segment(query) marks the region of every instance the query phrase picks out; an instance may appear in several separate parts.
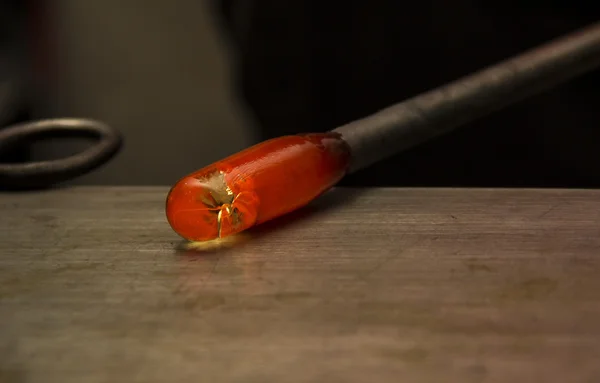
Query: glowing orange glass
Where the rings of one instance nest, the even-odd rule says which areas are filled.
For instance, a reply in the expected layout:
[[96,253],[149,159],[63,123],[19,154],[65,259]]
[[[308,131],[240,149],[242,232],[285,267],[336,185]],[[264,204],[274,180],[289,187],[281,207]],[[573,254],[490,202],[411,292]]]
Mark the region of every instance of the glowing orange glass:
[[171,189],[166,200],[166,216],[173,230],[187,240],[200,241],[225,237],[287,213],[303,206],[330,188],[344,176],[349,166],[350,156],[349,148],[338,133],[319,133],[276,138],[256,145],[188,175],[181,179]]

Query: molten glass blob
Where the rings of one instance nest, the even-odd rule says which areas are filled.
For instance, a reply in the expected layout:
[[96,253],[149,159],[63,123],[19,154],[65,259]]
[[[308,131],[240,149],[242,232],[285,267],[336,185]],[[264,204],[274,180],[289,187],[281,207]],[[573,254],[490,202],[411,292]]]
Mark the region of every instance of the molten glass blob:
[[169,223],[175,232],[189,241],[202,241],[225,237],[234,234],[302,207],[337,183],[346,173],[350,160],[350,149],[338,133],[316,133],[303,135],[280,137],[263,142],[186,176],[180,180],[171,188],[166,201],[166,213]]

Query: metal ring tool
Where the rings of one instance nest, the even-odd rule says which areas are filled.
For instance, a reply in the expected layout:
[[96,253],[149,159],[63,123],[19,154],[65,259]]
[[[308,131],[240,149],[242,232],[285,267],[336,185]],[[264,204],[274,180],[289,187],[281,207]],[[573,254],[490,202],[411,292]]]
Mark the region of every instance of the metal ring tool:
[[58,118],[21,123],[0,129],[0,154],[8,151],[19,145],[26,145],[31,142],[51,138],[91,138],[96,141],[92,146],[79,153],[64,158],[20,163],[0,163],[0,188],[7,189],[21,189],[44,188],[69,180],[87,173],[101,166],[113,157],[119,150],[122,144],[122,136],[118,131],[103,123],[95,120],[76,118]]

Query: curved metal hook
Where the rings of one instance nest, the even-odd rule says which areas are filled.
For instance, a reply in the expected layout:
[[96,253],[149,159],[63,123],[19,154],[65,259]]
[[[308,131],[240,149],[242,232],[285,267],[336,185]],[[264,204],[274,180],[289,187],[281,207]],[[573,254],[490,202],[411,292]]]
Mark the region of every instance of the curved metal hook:
[[58,118],[22,123],[10,126],[0,130],[0,153],[16,145],[40,139],[65,137],[78,138],[92,138],[97,140],[96,144],[77,154],[61,159],[9,164],[0,162],[0,188],[44,188],[82,175],[98,167],[108,161],[119,151],[123,140],[120,133],[106,124],[95,120],[74,118]]

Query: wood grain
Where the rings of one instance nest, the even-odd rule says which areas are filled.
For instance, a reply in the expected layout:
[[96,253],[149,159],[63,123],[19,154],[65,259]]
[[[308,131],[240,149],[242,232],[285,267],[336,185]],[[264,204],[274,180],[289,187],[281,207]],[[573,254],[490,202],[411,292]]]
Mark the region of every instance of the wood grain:
[[0,194],[0,382],[346,382],[600,382],[600,191],[568,190],[336,189],[305,209],[212,249],[188,250],[164,220],[165,187],[110,188],[78,187],[40,193]]

